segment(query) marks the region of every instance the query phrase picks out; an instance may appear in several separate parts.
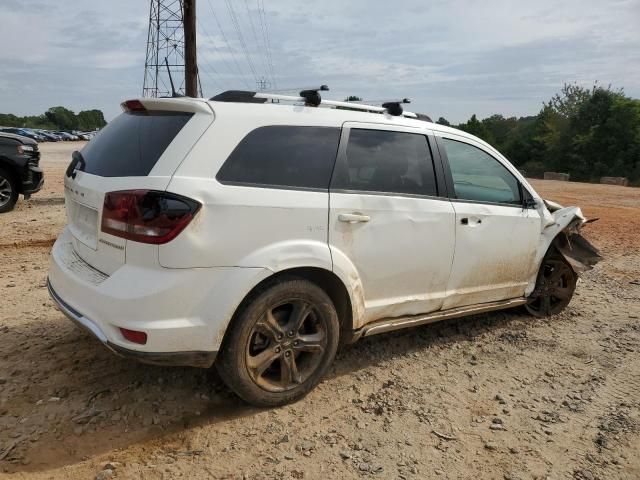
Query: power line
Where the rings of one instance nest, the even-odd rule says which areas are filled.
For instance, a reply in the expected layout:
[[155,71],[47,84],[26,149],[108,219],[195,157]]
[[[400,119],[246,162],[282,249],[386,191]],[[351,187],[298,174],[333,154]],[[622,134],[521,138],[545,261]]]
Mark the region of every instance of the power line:
[[[248,0],[244,0],[245,7],[247,12],[247,14],[255,42],[257,51],[263,50],[264,54],[261,55],[262,59],[262,65],[264,69],[264,73],[267,75],[269,74],[268,65],[268,60],[267,56],[266,47],[262,48],[261,43],[258,38],[254,24],[252,15],[249,7]],[[263,90],[266,88],[262,88]]]
[[201,61],[200,66],[203,67],[202,70],[213,82],[220,91],[224,91],[225,90],[218,81],[212,74],[208,69],[211,69],[215,74],[215,71],[212,66],[206,63],[204,65]]
[[273,84],[273,88],[277,88],[277,84],[274,71],[270,39],[269,35],[268,24],[264,7],[264,0],[255,0],[258,7],[259,15],[261,22],[261,26],[263,37],[267,51],[267,58],[269,66],[269,69]]
[[247,61],[252,72],[256,82],[258,81],[258,77],[250,55],[243,37],[239,22],[232,4],[229,0],[225,0],[226,5],[231,19],[234,27]]
[[235,64],[241,78],[248,90],[251,90],[251,88],[245,77],[245,75],[242,71],[234,53],[226,36],[216,13],[212,5],[210,0],[207,0],[208,4],[213,15],[215,21],[226,45],[228,50],[232,57],[234,64]]
[[[205,36],[210,40],[214,50],[218,53],[220,58],[228,69],[230,74],[235,77],[239,75],[234,71],[231,64],[224,56],[221,51],[218,47],[215,41],[213,36],[205,28],[202,22],[198,18],[198,24]],[[220,73],[219,73],[220,77],[224,76]]]

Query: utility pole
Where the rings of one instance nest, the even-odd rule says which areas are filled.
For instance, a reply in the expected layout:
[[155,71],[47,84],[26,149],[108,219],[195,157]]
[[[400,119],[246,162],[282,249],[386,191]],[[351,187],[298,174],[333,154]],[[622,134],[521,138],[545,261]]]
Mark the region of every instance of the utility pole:
[[[202,96],[198,78],[196,58],[195,25],[195,0],[149,0],[150,7],[148,33],[143,90],[143,97],[170,97],[174,87],[177,94],[184,94],[192,96]],[[189,87],[189,81],[193,82],[192,75],[196,78],[194,86]],[[187,50],[193,52],[187,60]],[[171,75],[175,83],[172,87]],[[192,41],[187,40],[187,36],[191,37]]]
[[185,56],[185,90],[186,96],[193,97],[198,97],[198,76],[197,59],[196,36],[196,0],[183,0],[184,16]]

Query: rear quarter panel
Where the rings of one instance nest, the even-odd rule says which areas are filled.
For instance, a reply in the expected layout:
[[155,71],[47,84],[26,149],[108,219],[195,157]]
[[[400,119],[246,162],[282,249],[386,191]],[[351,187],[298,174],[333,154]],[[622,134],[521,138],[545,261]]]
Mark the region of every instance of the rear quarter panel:
[[172,178],[167,190],[199,201],[203,206],[188,227],[173,241],[160,247],[160,265],[170,268],[183,268],[225,266],[261,267],[276,271],[302,266],[315,266],[331,270],[331,258],[327,242],[328,191],[283,189],[221,184],[214,178],[222,165],[240,141],[252,130],[267,125],[339,126],[335,119],[311,114],[302,108],[262,105],[257,110],[255,105],[214,103],[215,121],[195,144]]
[[202,207],[188,227],[173,241],[160,246],[160,265],[170,268],[183,268],[228,266],[261,267],[276,271],[301,266],[315,266],[331,270],[331,259],[327,243],[328,192],[305,191],[222,185],[213,179],[173,178],[170,187],[170,191],[188,196],[202,203]]

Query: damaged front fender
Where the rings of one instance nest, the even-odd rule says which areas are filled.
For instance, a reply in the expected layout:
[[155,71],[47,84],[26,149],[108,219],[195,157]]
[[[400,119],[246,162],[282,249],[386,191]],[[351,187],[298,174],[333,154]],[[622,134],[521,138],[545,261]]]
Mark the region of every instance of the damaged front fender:
[[534,290],[538,271],[544,257],[552,246],[563,256],[575,272],[579,274],[592,268],[603,258],[595,247],[580,234],[581,227],[588,222],[579,207],[563,207],[556,203],[544,200],[545,222],[535,263],[536,269],[532,276],[525,293],[527,296]]

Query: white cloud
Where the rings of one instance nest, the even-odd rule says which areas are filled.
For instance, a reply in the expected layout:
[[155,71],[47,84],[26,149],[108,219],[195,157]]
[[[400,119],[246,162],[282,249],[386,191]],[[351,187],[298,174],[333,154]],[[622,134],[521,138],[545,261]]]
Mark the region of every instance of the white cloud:
[[[636,0],[540,0],[536,2],[497,0],[350,0],[325,0],[313,9],[294,0],[264,1],[276,79],[279,87],[328,83],[332,89],[329,96],[339,98],[353,93],[370,98],[412,97],[414,109],[460,122],[475,113],[482,117],[497,112],[516,115],[536,114],[541,104],[566,82],[589,84],[596,80],[624,88],[628,94],[640,97],[640,36],[636,31],[640,21],[640,3]],[[148,0],[70,0],[55,3],[42,0],[3,0],[0,9],[3,27],[0,31],[0,44],[12,47],[0,49],[0,110],[20,114],[41,112],[53,105],[67,105],[74,109],[98,107],[110,117],[118,113],[121,100],[141,93],[147,30]],[[199,15],[201,79],[207,96],[223,88],[253,88],[256,84],[224,0],[198,0]],[[232,2],[256,75],[267,75],[261,26],[255,2]],[[224,36],[212,15],[212,8],[224,30]],[[247,12],[247,4],[256,32],[254,36]]]

